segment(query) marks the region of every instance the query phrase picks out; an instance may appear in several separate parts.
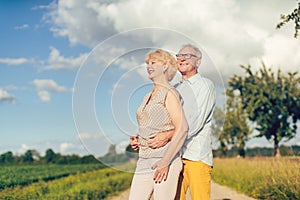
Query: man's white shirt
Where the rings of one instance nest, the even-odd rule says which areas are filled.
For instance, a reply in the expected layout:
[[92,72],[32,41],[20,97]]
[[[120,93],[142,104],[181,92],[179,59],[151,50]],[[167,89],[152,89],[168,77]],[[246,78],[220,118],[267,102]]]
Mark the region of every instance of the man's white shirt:
[[203,77],[199,73],[186,80],[183,80],[179,83],[175,85],[176,88],[179,92],[183,100],[183,108],[189,127],[188,135],[185,141],[182,149],[183,151],[183,158],[188,159],[194,161],[201,161],[205,163],[210,166],[214,165],[213,164],[212,145],[211,130],[211,122],[216,100],[216,94],[214,85],[212,81],[208,79]]

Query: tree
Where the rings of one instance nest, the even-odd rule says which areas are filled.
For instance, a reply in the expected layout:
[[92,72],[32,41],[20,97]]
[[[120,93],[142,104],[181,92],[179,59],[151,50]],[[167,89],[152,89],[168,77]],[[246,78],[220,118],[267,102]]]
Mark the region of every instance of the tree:
[[51,149],[47,149],[45,155],[46,164],[47,163],[55,163],[56,161],[56,156],[55,152]]
[[5,153],[0,155],[0,163],[5,164],[10,164],[14,162],[14,157],[12,152],[10,151],[9,151]]
[[125,153],[128,158],[132,159],[132,158],[136,159],[138,156],[138,151],[133,149],[130,144],[128,145],[127,146],[125,150]]
[[240,99],[238,94],[236,94],[232,89],[227,89],[226,94],[227,95],[226,108],[225,120],[223,128],[220,137],[221,150],[224,156],[227,150],[232,147],[237,147],[238,153],[241,157],[245,157],[245,147],[246,143],[249,139],[249,136],[252,132],[249,127],[247,121],[248,116],[246,112],[243,108],[243,105]]
[[22,159],[23,163],[33,163],[34,159],[33,160],[33,155],[31,150],[27,150],[23,156],[23,161]]
[[259,135],[256,137],[261,137],[265,136],[268,140],[272,140],[274,143],[274,148],[275,156],[280,156],[279,146],[279,142],[284,139],[289,140],[295,136],[297,128],[297,122],[300,118],[300,79],[297,72],[283,75],[279,69],[276,76],[270,69],[267,69],[263,62],[263,67],[255,73],[251,71],[251,66],[240,66],[245,70],[246,74],[244,77],[235,75],[229,80],[229,89],[233,92],[237,92],[244,109],[246,109],[248,115],[248,119],[254,122],[255,128],[259,131]]
[[218,107],[216,107],[213,114],[212,123],[212,133],[213,137],[218,138],[219,138],[220,134],[222,130],[225,118],[225,115],[222,109]]
[[282,14],[280,18],[281,18],[281,22],[277,24],[276,28],[279,29],[287,23],[291,21],[294,21],[295,26],[295,30],[294,37],[297,38],[298,36],[298,31],[300,28],[300,1],[298,0],[299,1],[298,3],[298,7],[294,9],[295,10],[291,13],[287,15]]
[[[222,146],[222,142],[220,141],[220,137],[222,132],[225,118],[225,115],[223,111],[220,107],[216,107],[213,114],[212,121],[212,136],[213,148],[215,143]],[[221,150],[225,148],[222,148],[218,147],[221,151],[222,155],[225,155],[226,154],[226,150],[224,151]]]
[[31,149],[32,156],[34,160],[40,160],[41,157],[38,151],[34,149],[32,151]]
[[82,157],[80,162],[81,164],[90,163],[99,163],[99,159],[98,161],[93,155],[87,155]]

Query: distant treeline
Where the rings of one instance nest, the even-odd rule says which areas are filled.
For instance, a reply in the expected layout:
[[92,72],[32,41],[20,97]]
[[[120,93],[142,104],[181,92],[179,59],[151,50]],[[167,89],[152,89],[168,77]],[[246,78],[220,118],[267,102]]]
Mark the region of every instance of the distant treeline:
[[[85,164],[98,163],[100,162],[104,164],[123,163],[127,162],[132,159],[137,159],[137,152],[131,149],[130,146],[127,147],[125,153],[121,154],[117,154],[115,149],[116,145],[111,145],[108,150],[108,153],[101,157],[96,158],[92,155],[79,156],[75,154],[71,155],[63,155],[59,153],[56,153],[51,149],[46,150],[45,156],[40,156],[39,152],[35,150],[27,150],[24,154],[20,155],[15,155],[10,151],[7,152],[0,155],[0,165],[26,164]],[[246,157],[263,156],[274,156],[274,149],[265,147],[246,148]],[[300,156],[300,146],[295,145],[291,146],[280,145],[280,152],[282,156]],[[237,157],[239,154],[239,149],[235,147],[227,150],[225,155],[219,150],[213,150],[214,157]]]
[[74,155],[76,154],[70,155],[61,155],[60,153],[56,153],[51,149],[47,149],[49,150],[46,150],[45,156],[40,156],[39,152],[35,150],[27,150],[24,154],[20,155],[15,155],[10,151],[7,152],[0,155],[0,165],[7,164],[80,164],[95,163],[99,163],[99,162],[95,157],[91,155],[84,156]]
[[55,153],[52,149],[47,149],[44,156],[41,156],[37,150],[27,150],[24,154],[20,155],[15,155],[10,151],[4,153],[0,155],[0,165],[28,164],[84,164],[101,163],[105,164],[124,163],[130,160],[130,159],[137,158],[137,153],[128,146],[125,153],[121,154],[117,154],[116,149],[116,145],[110,145],[108,152],[103,157],[96,158],[92,155],[79,156],[75,154],[69,155],[63,155],[59,153]]
[[[274,148],[262,147],[257,147],[253,148],[247,148],[245,152],[247,157],[264,156],[274,156]],[[288,146],[282,145],[281,144],[280,149],[281,156],[300,156],[300,146],[296,145]],[[226,155],[224,156],[220,150],[214,150],[214,157],[235,157],[239,155],[239,151],[238,148],[234,147],[229,150],[226,151]]]

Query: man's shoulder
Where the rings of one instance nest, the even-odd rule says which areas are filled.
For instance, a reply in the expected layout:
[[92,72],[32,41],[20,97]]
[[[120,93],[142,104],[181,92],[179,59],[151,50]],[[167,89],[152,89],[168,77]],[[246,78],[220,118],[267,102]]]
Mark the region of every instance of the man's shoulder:
[[197,76],[197,82],[201,84],[202,85],[204,85],[210,88],[214,88],[214,82],[210,79],[199,74],[199,76]]

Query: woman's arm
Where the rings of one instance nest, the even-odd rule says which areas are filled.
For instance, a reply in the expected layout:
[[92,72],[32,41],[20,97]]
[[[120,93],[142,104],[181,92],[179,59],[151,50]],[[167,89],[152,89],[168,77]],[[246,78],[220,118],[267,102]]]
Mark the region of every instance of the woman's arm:
[[156,173],[155,171],[154,179],[156,182],[160,182],[167,179],[169,165],[174,157],[178,152],[181,148],[187,135],[188,129],[188,124],[183,111],[181,103],[179,94],[176,89],[171,89],[168,93],[166,99],[166,107],[169,113],[169,115],[175,128],[173,136],[163,158],[152,166],[152,169],[157,169]]

